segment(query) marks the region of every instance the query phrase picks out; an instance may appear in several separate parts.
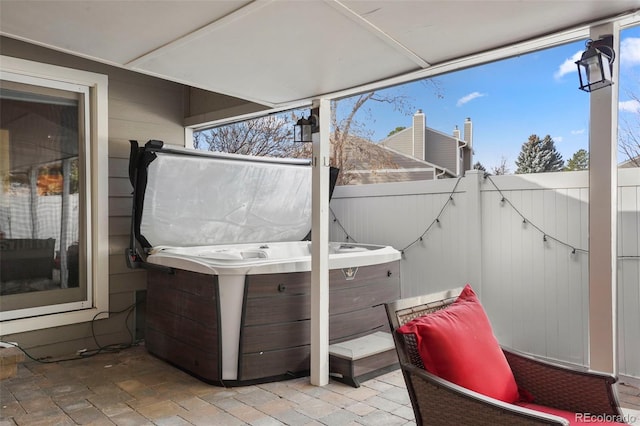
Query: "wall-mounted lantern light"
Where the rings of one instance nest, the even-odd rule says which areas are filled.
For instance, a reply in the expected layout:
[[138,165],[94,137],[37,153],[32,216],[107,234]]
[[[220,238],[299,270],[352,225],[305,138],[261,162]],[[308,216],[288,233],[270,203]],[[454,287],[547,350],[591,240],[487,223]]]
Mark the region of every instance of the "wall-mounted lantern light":
[[308,118],[303,117],[298,120],[294,126],[294,143],[308,143],[312,142],[312,134],[318,132],[318,119],[316,115],[310,114]]
[[613,48],[613,35],[606,35],[595,41],[590,39],[586,43],[587,50],[583,53],[581,59],[576,62],[580,80],[580,89],[584,91],[589,92],[612,85],[612,65],[615,59],[615,52]]

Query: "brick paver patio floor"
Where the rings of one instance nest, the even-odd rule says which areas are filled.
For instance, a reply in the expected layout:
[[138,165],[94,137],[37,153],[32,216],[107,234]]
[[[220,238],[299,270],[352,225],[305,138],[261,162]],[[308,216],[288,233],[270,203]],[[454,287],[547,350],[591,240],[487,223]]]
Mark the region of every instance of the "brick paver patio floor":
[[[278,382],[242,387],[225,388],[209,385],[150,355],[142,345],[114,353],[106,353],[79,360],[43,364],[33,361],[28,361],[20,365],[17,376],[0,382],[0,426],[17,425],[121,425],[125,426],[152,425],[172,426],[185,425],[362,425],[415,425],[413,413],[401,373],[397,370],[364,382],[360,388],[354,388],[333,380],[325,387],[311,386],[307,377]],[[620,383],[618,390],[621,402],[627,413],[634,417],[640,426],[640,389]]]

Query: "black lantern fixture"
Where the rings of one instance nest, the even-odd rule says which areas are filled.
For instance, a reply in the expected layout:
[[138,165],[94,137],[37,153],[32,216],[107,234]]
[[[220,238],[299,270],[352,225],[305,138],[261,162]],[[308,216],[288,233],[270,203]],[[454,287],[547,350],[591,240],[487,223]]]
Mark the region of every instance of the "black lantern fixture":
[[317,116],[311,113],[307,119],[303,117],[298,120],[294,126],[294,143],[308,143],[312,142],[312,134],[318,132],[318,123]]
[[587,50],[583,53],[581,59],[576,62],[580,80],[580,89],[584,91],[589,92],[612,85],[612,65],[615,59],[615,52],[613,48],[613,35],[606,35],[595,41],[590,39],[586,43]]

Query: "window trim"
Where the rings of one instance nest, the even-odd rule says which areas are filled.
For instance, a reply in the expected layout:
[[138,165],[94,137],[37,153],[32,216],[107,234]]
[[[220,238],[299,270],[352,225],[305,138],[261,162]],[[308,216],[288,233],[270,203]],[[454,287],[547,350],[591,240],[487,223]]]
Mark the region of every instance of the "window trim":
[[87,278],[87,302],[71,311],[61,312],[60,309],[69,308],[68,304],[47,306],[56,308],[54,313],[50,309],[32,308],[21,310],[21,318],[6,319],[0,323],[0,336],[91,321],[103,312],[108,317],[109,297],[109,269],[108,210],[104,207],[108,206],[108,76],[91,72],[46,64],[0,55],[0,79],[16,80],[16,76],[27,81],[44,80],[53,87],[73,85],[89,92],[87,107],[90,126],[86,131],[87,140],[85,156],[88,171],[87,175],[86,224],[84,228],[87,233],[87,259],[89,259]]

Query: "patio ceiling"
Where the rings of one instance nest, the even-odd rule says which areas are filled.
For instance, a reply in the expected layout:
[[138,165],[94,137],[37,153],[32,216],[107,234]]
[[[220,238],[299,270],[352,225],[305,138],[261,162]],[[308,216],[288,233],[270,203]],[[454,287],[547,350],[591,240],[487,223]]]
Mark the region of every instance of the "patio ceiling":
[[273,107],[282,106],[379,82],[395,77],[419,72],[432,66],[621,14],[640,8],[640,0],[473,1],[427,0],[418,1],[370,0],[330,0],[286,1],[282,0],[176,1],[49,0],[41,1],[1,0],[0,34],[109,64]]

